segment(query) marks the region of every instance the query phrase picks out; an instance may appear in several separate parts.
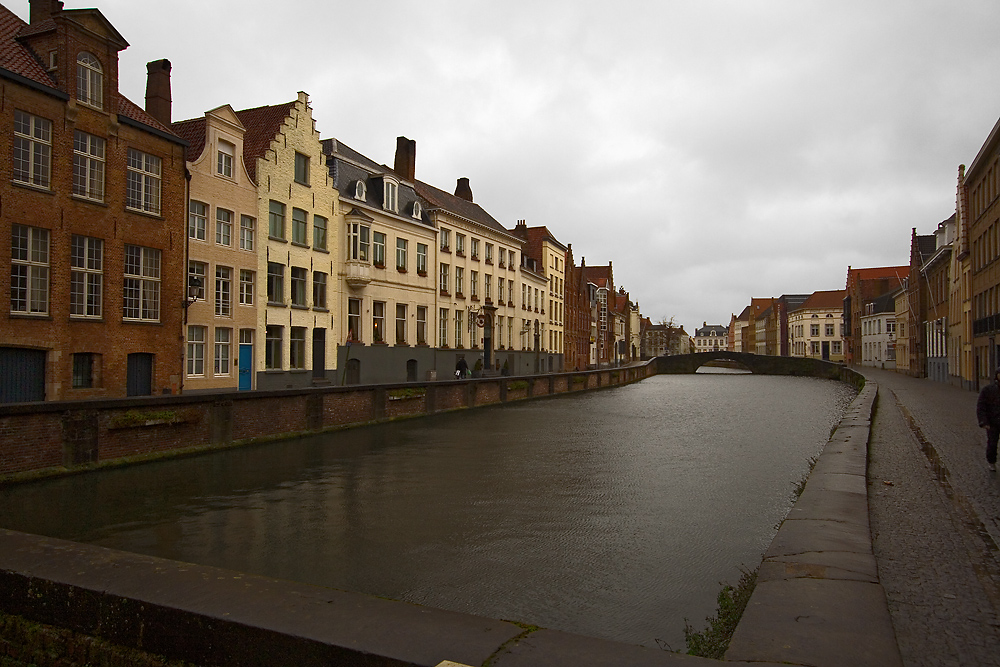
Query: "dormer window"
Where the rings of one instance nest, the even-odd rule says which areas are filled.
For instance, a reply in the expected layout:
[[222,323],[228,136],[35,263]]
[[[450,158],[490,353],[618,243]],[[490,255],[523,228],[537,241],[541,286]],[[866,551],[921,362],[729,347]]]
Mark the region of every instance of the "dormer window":
[[419,201],[414,201],[412,209],[412,217],[419,220],[421,217],[422,212],[422,208]]
[[364,201],[366,198],[366,188],[364,180],[359,180],[355,182],[354,192],[354,196],[356,199]]
[[233,172],[233,158],[235,150],[234,145],[226,141],[221,140],[218,142],[217,163],[217,173],[228,178],[232,178]]
[[95,56],[88,52],[81,52],[78,57],[77,65],[77,99],[87,105],[99,109],[103,109],[103,71],[100,63]]
[[384,186],[384,191],[383,208],[388,211],[397,212],[398,190],[398,184],[394,181],[387,178],[383,178]]

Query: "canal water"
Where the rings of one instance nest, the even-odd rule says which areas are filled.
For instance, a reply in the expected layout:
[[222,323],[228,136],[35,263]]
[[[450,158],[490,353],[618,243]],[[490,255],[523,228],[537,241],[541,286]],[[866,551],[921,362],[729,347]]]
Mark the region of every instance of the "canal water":
[[846,384],[818,379],[724,374],[656,376],[633,385],[567,397],[455,413],[0,489],[0,526],[147,554],[365,593],[631,643],[682,649],[685,618],[698,628],[713,611],[721,582],[737,582],[740,567],[755,568],[791,504],[794,484],[808,472],[808,459],[817,455],[855,392]]

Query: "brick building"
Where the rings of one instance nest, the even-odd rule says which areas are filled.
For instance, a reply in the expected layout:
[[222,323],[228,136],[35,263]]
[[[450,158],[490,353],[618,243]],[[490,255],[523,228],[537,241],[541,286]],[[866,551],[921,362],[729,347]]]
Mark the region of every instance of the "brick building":
[[0,5],[0,73],[4,100],[1,115],[11,135],[0,162],[8,172],[1,182],[0,236],[11,241],[10,268],[0,274],[0,288],[10,295],[10,305],[0,321],[0,402],[114,397],[176,392],[180,389],[185,207],[184,142],[170,131],[169,62],[149,63],[148,113],[118,93],[118,53],[129,45],[98,9],[65,10],[59,0],[31,0],[29,24]]

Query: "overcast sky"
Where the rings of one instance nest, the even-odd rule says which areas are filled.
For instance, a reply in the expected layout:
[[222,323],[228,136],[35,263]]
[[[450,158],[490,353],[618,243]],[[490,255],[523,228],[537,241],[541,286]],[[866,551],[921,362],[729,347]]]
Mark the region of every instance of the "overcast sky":
[[[970,164],[1000,115],[1000,39],[1000,4],[994,0],[951,2],[717,2],[463,1],[197,0],[66,0],[67,9],[97,6],[132,45],[120,57],[121,91],[142,106],[146,62],[165,57],[172,61],[173,119],[190,119],[227,102],[237,109],[291,101],[299,90],[309,93],[322,138],[335,137],[379,162],[392,164],[397,135],[417,140],[416,178],[451,192],[458,177],[469,177],[476,201],[503,225],[545,225],[590,265],[614,263],[614,276],[652,320],[673,316],[691,332],[703,322],[727,324],[752,298],[844,288],[847,267],[908,264],[910,229],[927,234],[953,213],[958,164]],[[27,20],[27,0],[6,0],[8,6]]]

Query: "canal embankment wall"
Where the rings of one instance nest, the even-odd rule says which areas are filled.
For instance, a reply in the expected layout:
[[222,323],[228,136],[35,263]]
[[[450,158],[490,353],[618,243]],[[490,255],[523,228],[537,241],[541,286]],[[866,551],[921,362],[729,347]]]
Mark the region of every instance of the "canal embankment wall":
[[[4,649],[35,663],[57,643],[78,656],[92,650],[106,656],[107,649],[94,648],[94,638],[113,643],[117,650],[138,650],[155,664],[159,655],[200,665],[340,664],[363,665],[489,665],[500,667],[546,664],[556,666],[721,664],[714,661],[539,628],[208,567],[193,565],[0,529],[0,628],[16,636]],[[868,522],[865,475],[871,420],[878,388],[871,382],[865,384],[824,448],[800,496],[763,557],[756,588],[726,656],[727,664],[858,665],[902,665],[884,594],[877,577]],[[436,411],[478,404],[477,397],[494,395],[459,383],[445,383],[443,392],[422,400]],[[524,398],[562,394],[556,387],[573,387],[551,379],[495,390]],[[360,402],[359,415],[389,418],[388,395],[380,404],[374,393]],[[839,378],[860,386],[865,380],[849,369],[838,367]],[[610,373],[589,388],[614,386]],[[141,664],[134,655],[123,664]],[[656,373],[646,365],[639,375]],[[177,426],[163,422],[145,428]]]
[[109,400],[49,402],[0,406],[0,483],[21,481],[203,452],[436,413],[608,388],[633,383],[658,372],[655,363],[580,372],[382,385],[360,385],[283,390],[146,397]]

